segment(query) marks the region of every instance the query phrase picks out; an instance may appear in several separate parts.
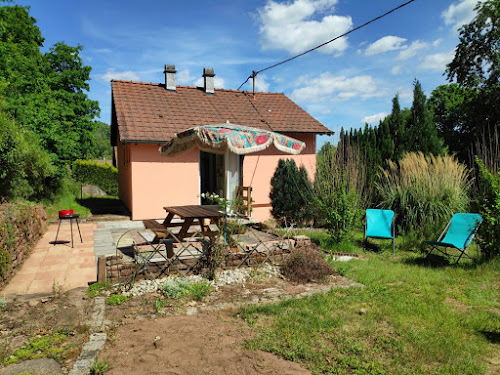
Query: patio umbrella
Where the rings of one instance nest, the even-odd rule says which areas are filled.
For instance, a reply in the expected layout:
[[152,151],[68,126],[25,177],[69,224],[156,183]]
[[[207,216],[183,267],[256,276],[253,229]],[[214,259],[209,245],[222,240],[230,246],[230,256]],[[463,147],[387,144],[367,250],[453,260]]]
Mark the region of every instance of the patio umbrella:
[[232,124],[228,122],[225,124],[197,126],[176,134],[169,142],[160,147],[161,154],[165,156],[175,156],[189,150],[197,145],[200,150],[213,153],[225,153],[227,149],[236,154],[241,155],[260,151],[266,149],[272,144],[279,150],[291,154],[298,154],[305,148],[305,143],[290,137],[274,132],[256,128]]

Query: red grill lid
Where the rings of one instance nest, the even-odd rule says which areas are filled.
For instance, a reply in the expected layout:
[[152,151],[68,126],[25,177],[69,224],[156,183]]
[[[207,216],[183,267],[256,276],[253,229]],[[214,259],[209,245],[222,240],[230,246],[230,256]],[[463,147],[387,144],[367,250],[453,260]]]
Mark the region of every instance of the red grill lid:
[[59,213],[59,218],[63,218],[69,215],[73,215],[74,214],[74,210],[70,209],[66,210],[60,210]]

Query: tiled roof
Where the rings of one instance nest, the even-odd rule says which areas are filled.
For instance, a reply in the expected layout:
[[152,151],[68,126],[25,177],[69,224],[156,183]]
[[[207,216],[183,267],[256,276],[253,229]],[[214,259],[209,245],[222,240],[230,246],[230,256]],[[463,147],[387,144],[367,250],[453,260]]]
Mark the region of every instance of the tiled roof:
[[266,129],[278,132],[329,133],[332,132],[283,94],[257,92],[254,100],[250,92],[232,90],[216,89],[214,95],[210,95],[204,92],[203,88],[181,86],[177,86],[176,92],[168,92],[163,84],[157,84],[140,82],[112,80],[113,117],[112,121],[113,131],[119,130],[120,142],[165,142],[172,138],[174,134],[195,126],[224,123],[228,121],[234,124]]

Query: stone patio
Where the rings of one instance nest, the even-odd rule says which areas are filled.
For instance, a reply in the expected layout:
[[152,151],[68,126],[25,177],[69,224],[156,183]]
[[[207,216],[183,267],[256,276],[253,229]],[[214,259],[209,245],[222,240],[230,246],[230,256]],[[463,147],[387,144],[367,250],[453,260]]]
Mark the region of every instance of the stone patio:
[[25,261],[20,269],[0,293],[2,297],[11,298],[18,296],[34,296],[50,294],[59,290],[64,291],[80,287],[87,287],[89,282],[96,282],[96,261],[94,249],[94,231],[96,224],[92,223],[79,223],[83,242],[81,244],[76,223],[73,223],[74,249],[71,245],[70,222],[64,221],[61,225],[57,244],[50,243],[56,238],[57,224],[50,224],[48,230],[36,245],[31,254]]

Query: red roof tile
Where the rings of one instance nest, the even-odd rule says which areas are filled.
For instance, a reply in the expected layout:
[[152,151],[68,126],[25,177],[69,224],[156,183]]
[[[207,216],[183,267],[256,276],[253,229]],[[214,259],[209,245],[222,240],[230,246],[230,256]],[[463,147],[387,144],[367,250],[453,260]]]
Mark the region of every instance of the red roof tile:
[[175,134],[194,126],[225,123],[227,121],[234,124],[255,127],[279,132],[324,133],[332,134],[329,130],[300,107],[283,94],[257,92],[254,100],[251,93],[243,91],[216,89],[214,95],[207,95],[202,88],[183,86],[177,86],[177,92],[168,92],[163,84],[113,80],[112,85],[113,114],[112,125],[114,133],[118,129],[121,142],[165,142],[172,138]]

